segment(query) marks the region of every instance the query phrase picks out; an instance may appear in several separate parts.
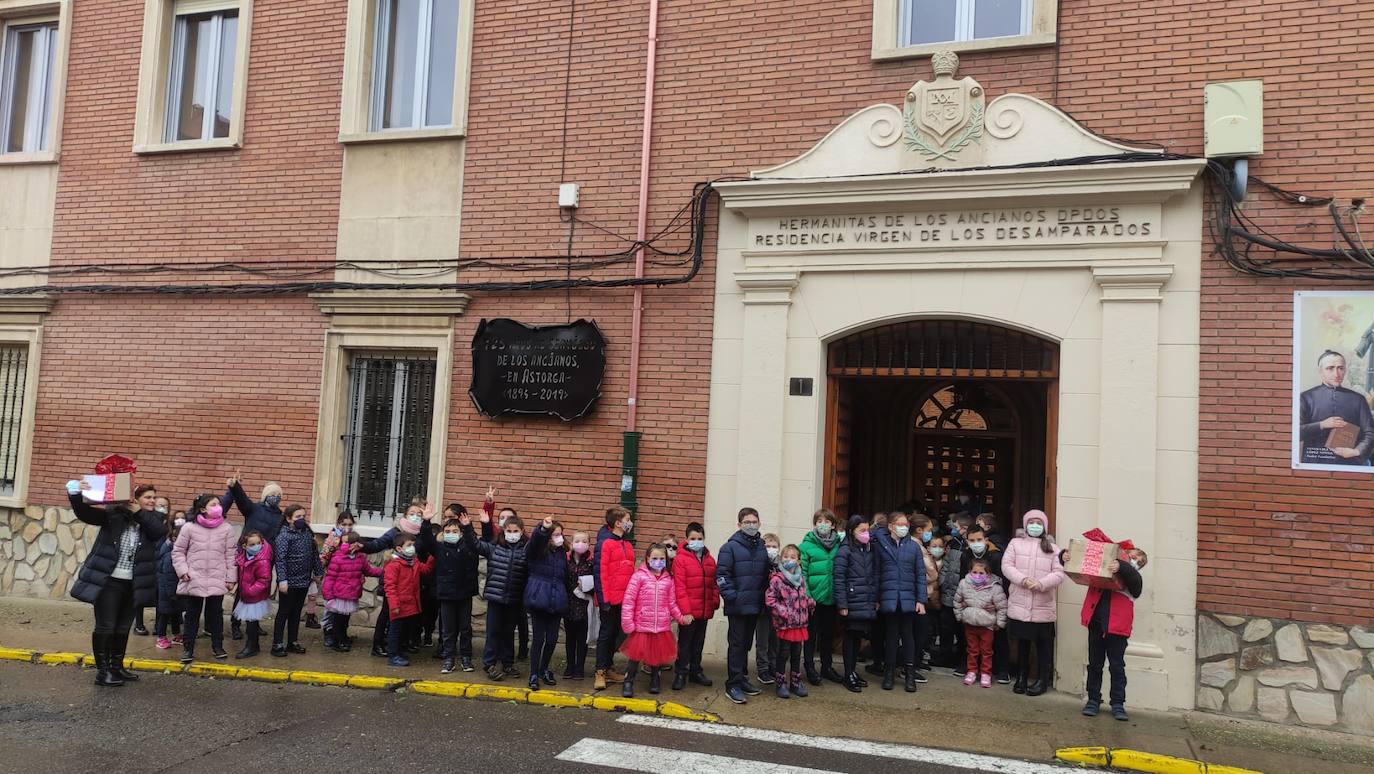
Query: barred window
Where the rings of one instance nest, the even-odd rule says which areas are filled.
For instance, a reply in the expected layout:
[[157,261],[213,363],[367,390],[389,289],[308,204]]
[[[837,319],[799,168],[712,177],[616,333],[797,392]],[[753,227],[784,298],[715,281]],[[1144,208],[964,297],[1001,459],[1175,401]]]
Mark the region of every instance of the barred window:
[[15,495],[19,464],[26,382],[28,350],[26,345],[0,345],[0,496],[11,497]]
[[344,445],[343,492],[340,507],[352,511],[361,523],[372,522],[383,526],[405,509],[412,497],[427,491],[434,401],[436,362],[434,358],[404,353],[353,353],[348,367],[350,379],[350,401],[347,432],[342,438]]

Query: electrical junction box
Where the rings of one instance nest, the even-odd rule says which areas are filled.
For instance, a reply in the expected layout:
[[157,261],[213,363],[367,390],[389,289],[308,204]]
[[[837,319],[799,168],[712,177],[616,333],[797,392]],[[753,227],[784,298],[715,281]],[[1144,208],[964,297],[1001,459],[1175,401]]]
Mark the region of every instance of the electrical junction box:
[[574,183],[564,183],[559,185],[559,208],[577,208],[579,204],[579,196],[580,190],[578,184]]
[[1263,151],[1263,86],[1261,80],[1243,80],[1207,84],[1204,88],[1204,150],[1207,158],[1259,156]]

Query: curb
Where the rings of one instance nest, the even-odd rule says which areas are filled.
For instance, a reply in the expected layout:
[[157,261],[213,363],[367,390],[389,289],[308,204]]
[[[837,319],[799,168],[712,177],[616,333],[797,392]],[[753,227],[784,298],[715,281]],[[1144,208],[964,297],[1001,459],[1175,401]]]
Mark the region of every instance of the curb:
[[1200,761],[1126,749],[1102,747],[1076,747],[1057,749],[1055,757],[1059,760],[1091,767],[1123,769],[1154,774],[1264,774],[1254,770],[1208,763]]
[[[424,695],[515,703],[562,708],[578,708],[652,715],[704,722],[721,722],[717,715],[675,702],[646,699],[626,699],[542,689],[535,691],[522,687],[381,676],[267,668],[241,667],[213,662],[193,662],[189,664],[153,659],[125,658],[125,667],[131,670],[277,683],[346,687],[366,690],[409,691]],[[92,666],[93,658],[87,654],[62,652],[47,653],[23,649],[0,647],[0,660],[34,664]]]

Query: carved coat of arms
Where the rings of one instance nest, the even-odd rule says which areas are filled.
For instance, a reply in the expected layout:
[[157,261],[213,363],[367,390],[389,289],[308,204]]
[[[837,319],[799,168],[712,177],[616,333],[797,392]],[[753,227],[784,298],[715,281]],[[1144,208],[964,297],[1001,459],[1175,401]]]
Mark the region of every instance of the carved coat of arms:
[[939,51],[931,57],[935,77],[933,82],[919,81],[907,92],[904,109],[905,118],[904,139],[907,150],[916,152],[930,160],[953,160],[955,155],[971,142],[982,142],[986,96],[978,82],[969,77],[954,79],[958,66],[958,56],[949,51]]

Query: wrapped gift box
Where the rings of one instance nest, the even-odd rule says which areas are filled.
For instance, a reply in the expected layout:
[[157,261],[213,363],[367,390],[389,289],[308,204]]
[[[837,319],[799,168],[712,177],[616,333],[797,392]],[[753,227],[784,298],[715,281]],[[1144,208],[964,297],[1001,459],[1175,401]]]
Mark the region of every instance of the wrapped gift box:
[[102,475],[89,475],[83,476],[83,481],[90,487],[82,491],[83,496],[86,501],[96,503],[129,502],[132,496],[132,473],[113,473]]
[[1066,575],[1079,584],[1085,586],[1110,589],[1121,589],[1120,581],[1108,569],[1111,562],[1120,558],[1121,550],[1119,544],[1074,538],[1070,542],[1065,568]]

